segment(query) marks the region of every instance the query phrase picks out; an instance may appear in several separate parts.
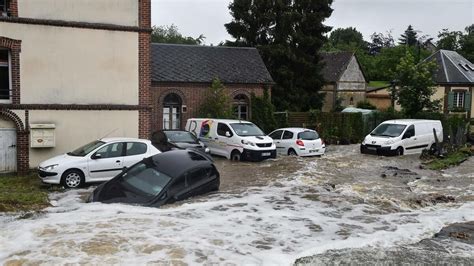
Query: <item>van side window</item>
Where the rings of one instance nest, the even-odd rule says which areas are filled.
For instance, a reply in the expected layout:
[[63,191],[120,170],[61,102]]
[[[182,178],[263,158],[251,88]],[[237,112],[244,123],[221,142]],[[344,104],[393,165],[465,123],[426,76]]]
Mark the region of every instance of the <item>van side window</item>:
[[293,139],[293,135],[294,135],[293,133],[289,131],[285,131],[283,135],[283,138],[281,139]]
[[231,130],[230,129],[226,124],[222,123],[218,123],[217,129],[217,133],[219,136],[223,136],[226,137],[226,132],[229,132],[231,137],[233,135]]
[[415,129],[414,125],[410,125],[412,126],[409,126],[404,135],[404,138],[409,138],[413,136],[415,136]]
[[269,135],[269,137],[270,137],[275,140],[277,140],[281,139],[283,131],[282,130],[278,130]]

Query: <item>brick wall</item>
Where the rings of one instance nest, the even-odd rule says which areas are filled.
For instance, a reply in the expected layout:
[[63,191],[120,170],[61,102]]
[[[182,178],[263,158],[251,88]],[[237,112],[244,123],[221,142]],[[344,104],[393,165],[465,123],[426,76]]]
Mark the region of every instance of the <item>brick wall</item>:
[[[151,129],[154,131],[162,129],[163,121],[162,122],[163,114],[163,103],[165,96],[171,93],[175,93],[181,97],[183,105],[187,106],[187,112],[181,115],[181,128],[184,129],[187,119],[192,118],[196,116],[199,108],[204,99],[207,92],[211,84],[199,83],[153,83],[151,93],[151,97],[153,102],[152,121]],[[251,92],[258,96],[263,96],[264,90],[264,85],[258,84],[224,84],[230,98],[232,99],[239,94],[244,94],[250,99]]]
[[[151,131],[151,121],[152,115],[151,110],[151,93],[150,89],[151,85],[151,32],[140,32],[139,35],[139,73],[139,106],[146,106],[150,107],[139,111],[139,138],[149,138]],[[151,30],[151,0],[139,0],[139,27],[142,28]]]

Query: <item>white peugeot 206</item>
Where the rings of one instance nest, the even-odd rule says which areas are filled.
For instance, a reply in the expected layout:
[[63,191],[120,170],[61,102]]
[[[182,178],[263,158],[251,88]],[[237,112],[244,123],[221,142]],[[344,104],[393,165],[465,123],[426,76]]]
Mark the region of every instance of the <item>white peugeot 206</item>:
[[318,133],[314,130],[303,128],[282,128],[274,131],[267,136],[272,138],[276,146],[278,153],[284,155],[309,156],[319,156],[324,154],[326,149],[325,143],[320,137]]
[[86,183],[107,181],[121,172],[124,168],[129,167],[145,158],[160,153],[160,151],[152,145],[151,141],[143,139],[125,138],[106,138],[94,141],[65,154],[57,156],[40,163],[38,170],[38,174],[43,183],[54,184],[60,184],[67,188],[77,188]]

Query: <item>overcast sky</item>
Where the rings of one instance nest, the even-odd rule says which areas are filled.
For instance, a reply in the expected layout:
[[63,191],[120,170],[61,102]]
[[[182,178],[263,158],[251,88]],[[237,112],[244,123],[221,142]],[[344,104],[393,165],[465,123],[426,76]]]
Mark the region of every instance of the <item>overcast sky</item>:
[[[396,41],[410,23],[415,29],[421,31],[421,35],[428,35],[435,38],[440,30],[444,28],[463,31],[466,26],[474,23],[474,0],[335,0],[332,6],[334,10],[332,16],[324,23],[335,28],[354,27],[363,34],[366,40],[370,40],[370,35],[375,32],[387,33],[390,29]],[[152,0],[152,25],[168,25],[175,24],[183,35],[197,37],[202,34],[206,37],[205,44],[216,44],[227,39],[232,39],[225,30],[224,24],[230,22],[232,18],[229,13],[228,6],[231,0]]]

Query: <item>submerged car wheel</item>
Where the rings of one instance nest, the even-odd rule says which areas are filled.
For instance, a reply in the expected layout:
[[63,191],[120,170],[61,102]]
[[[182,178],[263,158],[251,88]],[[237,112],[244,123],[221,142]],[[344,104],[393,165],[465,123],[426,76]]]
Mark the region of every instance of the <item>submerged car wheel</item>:
[[240,161],[241,159],[241,153],[238,151],[233,151],[231,154],[231,160],[234,161]]
[[402,147],[398,147],[396,151],[396,155],[399,156],[403,155],[403,148]]
[[289,149],[288,151],[288,155],[291,156],[297,156],[297,154],[295,150],[293,149]]
[[69,170],[64,173],[63,176],[62,181],[62,185],[66,188],[77,188],[83,185],[84,181],[84,177],[83,173],[78,170],[76,170],[72,169],[74,170]]

